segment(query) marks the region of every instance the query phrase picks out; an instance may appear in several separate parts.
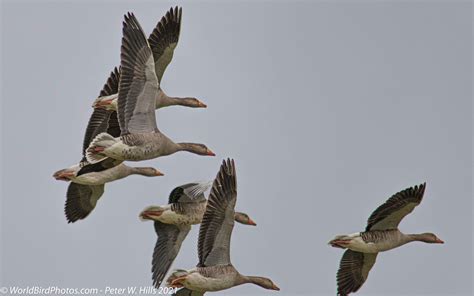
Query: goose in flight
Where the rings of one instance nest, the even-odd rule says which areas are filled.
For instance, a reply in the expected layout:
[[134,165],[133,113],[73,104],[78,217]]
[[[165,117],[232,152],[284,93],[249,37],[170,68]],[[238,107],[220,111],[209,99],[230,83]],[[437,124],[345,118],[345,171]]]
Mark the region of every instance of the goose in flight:
[[406,189],[397,193],[391,197],[374,211],[369,218],[365,231],[347,235],[339,235],[329,242],[330,245],[337,248],[347,249],[344,253],[337,274],[337,291],[338,295],[347,295],[358,290],[366,280],[370,270],[373,266],[376,260],[378,253],[396,248],[410,242],[417,241],[440,244],[445,243],[433,233],[411,234],[404,234],[398,229],[398,225],[405,216],[412,212],[415,207],[421,203],[424,194],[426,183]]
[[178,295],[191,295],[195,296],[202,295],[208,291],[218,291],[228,289],[242,284],[249,283],[255,284],[266,289],[275,290],[280,290],[270,279],[256,276],[246,276],[239,273],[232,264],[230,258],[230,248],[231,236],[234,224],[235,216],[234,208],[236,203],[237,195],[237,189],[235,165],[233,160],[227,159],[222,164],[212,187],[200,228],[199,233],[198,248],[199,262],[196,268],[187,271],[183,270],[178,270],[172,273],[166,282],[172,287],[178,288],[184,287],[175,294]]
[[[166,69],[173,57],[174,51],[178,43],[181,28],[182,12],[182,8],[172,8],[165,14],[157,24],[148,39],[149,44],[153,53],[155,66],[155,70],[159,83],[161,83],[162,77]],[[178,105],[195,108],[206,108],[207,106],[198,99],[191,97],[170,97],[162,90],[160,85],[158,92],[155,103],[155,108],[157,109],[174,105]],[[118,99],[118,90],[110,94],[101,95],[94,101],[93,108],[104,108],[102,109],[117,111]],[[120,71],[116,74],[120,75]]]
[[91,163],[97,163],[109,157],[118,160],[140,161],[172,154],[179,151],[186,151],[200,155],[214,156],[215,154],[203,144],[189,143],[175,143],[158,130],[155,114],[155,102],[158,95],[159,85],[152,51],[140,25],[132,13],[128,13],[123,24],[123,34],[121,50],[121,64],[117,115],[120,128],[120,138],[105,132],[98,134],[92,141],[87,149],[86,158]]
[[[165,276],[177,255],[183,242],[191,228],[191,225],[200,224],[202,220],[207,204],[207,200],[204,194],[212,185],[212,181],[206,182],[198,182],[181,185],[172,190],[169,196],[168,204],[164,206],[151,206],[144,209],[139,216],[141,220],[153,220],[155,231],[158,237],[154,250],[152,263],[153,281],[154,286],[158,288],[161,284]],[[242,224],[257,226],[256,224],[247,214],[235,211],[234,220]]]
[[[162,176],[162,172],[150,167],[131,167],[124,164],[120,161],[112,159],[106,159],[100,162],[93,164],[88,163],[85,156],[86,150],[93,137],[102,132],[107,132],[112,135],[119,136],[120,132],[118,120],[115,112],[102,109],[95,109],[90,117],[83,140],[83,158],[79,163],[68,168],[60,170],[54,173],[53,177],[58,180],[67,181],[71,181],[67,191],[67,198],[65,206],[65,214],[68,222],[71,223],[87,217],[94,208],[98,200],[102,195],[104,191],[104,184],[110,182],[135,174],[152,177],[153,176]],[[117,90],[119,82],[116,68],[111,74],[99,95],[107,95],[112,92]]]

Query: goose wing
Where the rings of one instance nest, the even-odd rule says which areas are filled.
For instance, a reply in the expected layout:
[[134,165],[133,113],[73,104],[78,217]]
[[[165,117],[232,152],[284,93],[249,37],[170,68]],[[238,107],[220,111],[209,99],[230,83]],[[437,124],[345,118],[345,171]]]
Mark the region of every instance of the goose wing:
[[104,185],[85,185],[74,183],[70,183],[68,187],[67,193],[67,197],[65,205],[65,213],[68,223],[72,223],[78,220],[86,218],[92,211],[95,207],[97,202],[104,192]]
[[161,82],[163,74],[173,57],[174,51],[178,43],[181,25],[182,8],[172,8],[162,17],[151,34],[148,40],[153,54],[155,66],[155,72],[159,82]]
[[[84,137],[83,142],[83,154],[84,154],[90,143],[95,137],[97,135],[102,132],[107,132],[116,137],[120,136],[120,128],[118,122],[117,115],[115,111],[109,111],[99,108],[95,108],[89,120]],[[98,96],[107,96],[118,92],[119,80],[120,79],[119,68],[115,67],[103,87]],[[85,157],[82,159],[85,160]]]
[[412,212],[415,207],[421,203],[425,191],[426,183],[420,185],[408,188],[395,194],[391,197],[383,204],[380,206],[372,213],[367,222],[366,231],[375,230],[379,230],[396,229],[403,218],[407,215]]
[[181,185],[173,189],[170,194],[168,203],[171,204],[179,202],[180,203],[185,203],[200,202],[205,200],[204,193],[212,186],[212,181],[205,181],[203,182],[197,182]]
[[125,135],[131,133],[147,133],[157,131],[155,112],[155,102],[158,91],[159,85],[155,72],[153,55],[143,31],[135,16],[131,13],[128,13],[123,24],[123,34],[121,50],[121,64],[118,103],[118,118],[121,130],[121,135]]
[[166,274],[170,268],[180,249],[181,245],[191,228],[191,225],[178,225],[166,224],[155,220],[154,225],[158,238],[154,249],[152,262],[153,282],[154,286],[158,288],[161,284]]
[[[110,159],[106,159],[98,163],[92,165],[87,163],[86,155],[86,151],[91,141],[99,134],[103,132],[107,132],[114,137],[120,137],[120,128],[116,112],[98,108],[95,108],[89,120],[83,140],[83,156],[81,163],[84,165],[78,173],[77,176],[90,172],[99,172],[115,166],[121,163]],[[116,93],[118,91],[119,79],[119,69],[116,67],[111,73],[99,95],[100,96],[104,96]]]
[[99,97],[108,96],[118,93],[119,82],[120,78],[120,68],[115,66],[110,75],[99,94]]
[[234,161],[227,158],[222,164],[213,184],[203,219],[200,227],[198,244],[199,266],[204,266],[227,265],[231,264],[230,259],[230,243],[234,222],[235,207],[237,195],[236,173]]
[[337,273],[337,291],[338,295],[344,296],[357,291],[363,284],[366,280],[368,276],[370,270],[373,266],[376,260],[377,253],[364,253],[353,251],[349,249],[345,251],[341,260],[339,269]]

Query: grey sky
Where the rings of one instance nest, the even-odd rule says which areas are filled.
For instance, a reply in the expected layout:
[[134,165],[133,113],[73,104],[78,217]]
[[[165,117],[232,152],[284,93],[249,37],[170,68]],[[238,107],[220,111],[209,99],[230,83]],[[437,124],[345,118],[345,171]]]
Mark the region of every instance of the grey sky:
[[[158,127],[175,141],[195,141],[207,144],[218,156],[209,158],[183,153],[146,162],[167,174],[159,178],[133,177],[106,185],[106,192],[89,218],[68,226],[63,213],[67,184],[53,180],[52,172],[80,161],[82,139],[92,103],[113,67],[118,65],[123,13],[133,11],[148,34],[173,2],[76,2],[2,2],[2,111],[1,286],[119,287],[151,285],[151,257],[156,238],[152,224],[138,221],[138,213],[148,204],[166,204],[168,192],[178,184],[214,177],[224,156],[236,158],[239,192],[237,209],[249,213],[258,224],[257,229],[238,225],[234,229],[231,252],[234,265],[244,274],[269,276],[283,289],[277,295],[335,295],[335,277],[342,251],[326,245],[334,235],[362,231],[370,213],[396,191],[427,181],[424,203],[402,222],[401,230],[410,233],[431,231],[447,242],[443,246],[414,243],[380,255],[360,295],[468,295],[472,293],[472,56],[472,5],[468,2],[310,2],[235,2],[183,2],[183,21],[180,42],[161,85],[169,95],[200,97],[209,107],[203,110],[174,107],[158,111]],[[173,267],[191,269],[197,262],[196,242],[198,227],[193,227]],[[276,293],[248,285],[222,292],[218,295],[270,295]]]

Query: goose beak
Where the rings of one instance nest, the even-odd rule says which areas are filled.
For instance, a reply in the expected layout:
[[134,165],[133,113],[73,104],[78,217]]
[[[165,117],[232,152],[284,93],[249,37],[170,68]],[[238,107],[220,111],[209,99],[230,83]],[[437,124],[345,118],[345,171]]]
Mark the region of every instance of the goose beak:
[[257,226],[256,222],[254,222],[250,217],[248,220],[248,225]]
[[57,180],[66,181],[70,181],[70,178],[74,176],[74,172],[62,170],[53,174],[53,177]]
[[200,108],[207,108],[207,105],[202,102],[198,100],[197,101],[197,107]]
[[157,209],[158,207],[151,206],[143,210],[139,215],[139,219],[143,221],[149,220],[153,220],[153,221],[157,219],[157,217],[161,216],[163,212],[164,211],[160,209],[160,210]]
[[272,290],[280,291],[280,288],[274,284],[273,283]]
[[164,173],[160,172],[159,170],[155,169],[156,170],[155,175],[156,176],[164,176]]
[[435,243],[444,244],[444,241],[438,238],[435,240]]
[[173,280],[169,286],[169,287],[174,288],[180,288],[185,286],[181,283],[186,277],[186,276],[182,277],[179,277]]
[[163,213],[160,211],[144,211],[140,213],[139,218],[143,220],[156,220],[153,218],[158,217]]
[[216,156],[216,154],[209,149],[207,149],[206,155],[211,156]]
[[113,99],[109,99],[105,100],[101,100],[95,103],[94,102],[93,108],[97,108],[106,109],[106,107],[112,104]]

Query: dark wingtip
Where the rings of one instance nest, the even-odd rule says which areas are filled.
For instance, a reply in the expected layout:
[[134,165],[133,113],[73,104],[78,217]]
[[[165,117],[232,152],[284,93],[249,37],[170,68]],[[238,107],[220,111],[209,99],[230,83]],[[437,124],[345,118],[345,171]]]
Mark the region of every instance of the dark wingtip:
[[222,165],[226,174],[229,175],[233,175],[235,171],[235,163],[233,159],[229,158],[223,160]]
[[413,186],[413,190],[419,194],[419,195],[423,196],[425,191],[426,186],[426,182],[425,182],[421,183],[421,184],[414,187]]

